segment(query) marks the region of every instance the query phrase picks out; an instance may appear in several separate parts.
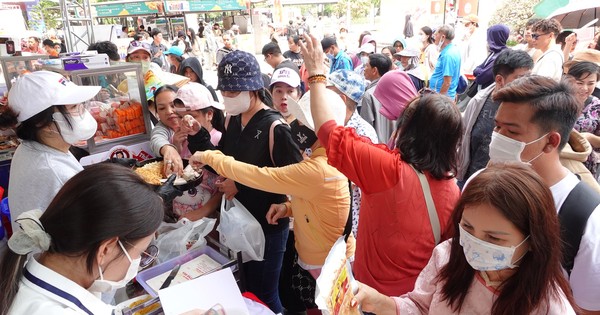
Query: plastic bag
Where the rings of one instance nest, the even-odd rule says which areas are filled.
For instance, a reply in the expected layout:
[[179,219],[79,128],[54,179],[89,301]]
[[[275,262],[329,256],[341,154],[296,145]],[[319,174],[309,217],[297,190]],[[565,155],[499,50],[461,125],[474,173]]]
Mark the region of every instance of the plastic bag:
[[157,260],[158,264],[175,257],[181,256],[190,250],[206,244],[205,236],[211,232],[216,222],[216,219],[205,218],[195,221],[191,221],[185,218],[175,223],[162,223],[158,230],[159,235],[156,241],[156,245],[159,249],[159,254]]
[[244,263],[252,260],[259,261],[263,260],[265,245],[265,237],[262,228],[259,223],[249,211],[235,198],[228,202],[224,196],[221,204],[220,223],[217,228],[220,235],[220,243],[235,251],[241,251]]

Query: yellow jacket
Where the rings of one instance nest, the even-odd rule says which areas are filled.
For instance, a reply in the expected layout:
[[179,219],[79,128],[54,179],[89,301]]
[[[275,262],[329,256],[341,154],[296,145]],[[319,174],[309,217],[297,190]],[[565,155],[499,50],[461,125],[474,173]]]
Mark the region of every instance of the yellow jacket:
[[[302,262],[311,265],[322,265],[333,244],[342,234],[347,221],[350,207],[348,181],[346,177],[336,169],[328,164],[325,149],[320,147],[313,151],[309,159],[283,167],[261,167],[237,161],[232,157],[225,155],[218,151],[204,151],[203,162],[211,166],[219,174],[249,187],[275,193],[291,195],[291,206],[288,215],[294,216],[295,247]],[[347,257],[353,256],[355,248],[355,240],[351,235],[347,242]]]

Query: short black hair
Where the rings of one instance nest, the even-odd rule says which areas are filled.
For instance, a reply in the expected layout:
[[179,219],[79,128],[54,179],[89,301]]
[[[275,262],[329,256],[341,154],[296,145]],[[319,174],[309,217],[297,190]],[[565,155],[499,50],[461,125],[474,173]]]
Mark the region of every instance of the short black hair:
[[324,37],[321,41],[321,43],[323,51],[324,51],[332,46],[337,46],[337,42],[335,37],[331,36],[326,36],[328,37]]
[[573,31],[565,30],[558,34],[558,35],[555,40],[556,44],[560,44],[561,45],[561,49],[564,49],[564,47],[566,43],[566,39],[569,35],[574,33]]
[[57,44],[55,42],[50,39],[45,39],[42,43],[43,46],[48,46],[53,47]]
[[281,55],[282,53],[280,48],[278,44],[274,42],[270,42],[263,46],[262,51],[262,55],[264,55],[265,56],[270,54],[275,55]]
[[153,29],[152,30],[151,35],[153,38],[159,34],[161,34],[163,33],[159,30],[161,29],[155,28]]
[[369,65],[374,68],[377,68],[377,70],[380,76],[382,76],[389,71],[392,65],[391,60],[387,57],[384,55],[380,53],[369,54]]
[[505,49],[500,53],[496,59],[492,70],[494,75],[500,75],[506,77],[511,74],[517,69],[522,68],[532,69],[534,65],[533,59],[526,51],[509,49]]
[[292,39],[295,44],[298,45],[299,43],[299,36],[295,35],[291,35],[287,37],[288,41],[290,39]]
[[109,41],[99,41],[101,42],[92,43],[88,48],[88,50],[94,50],[98,52],[99,53],[104,53],[108,55],[109,59],[114,61],[118,61],[120,60],[120,56],[118,52],[118,47],[113,43]]
[[573,64],[569,69],[567,75],[571,76],[577,80],[586,79],[589,75],[596,74],[597,76],[597,81],[600,76],[600,67],[595,63],[587,61],[581,61]]

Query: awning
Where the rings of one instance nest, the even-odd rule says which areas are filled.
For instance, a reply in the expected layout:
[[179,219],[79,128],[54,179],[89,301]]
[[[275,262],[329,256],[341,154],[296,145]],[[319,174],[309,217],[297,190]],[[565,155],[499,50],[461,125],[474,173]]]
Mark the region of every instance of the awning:
[[123,16],[146,15],[152,15],[170,13],[193,12],[227,11],[242,10],[246,10],[245,0],[192,0],[186,1],[156,0],[154,1],[117,1],[106,3],[96,3],[92,4],[96,11],[93,17],[112,17]]

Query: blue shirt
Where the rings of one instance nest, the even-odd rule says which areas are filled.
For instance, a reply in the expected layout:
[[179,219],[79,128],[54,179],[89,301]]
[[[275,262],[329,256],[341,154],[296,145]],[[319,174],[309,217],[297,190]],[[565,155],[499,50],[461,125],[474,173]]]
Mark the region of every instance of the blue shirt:
[[459,48],[451,42],[441,51],[434,71],[429,80],[430,88],[438,92],[440,92],[443,82],[444,77],[448,76],[452,77],[452,81],[448,90],[447,95],[451,98],[455,97],[460,75],[461,61],[461,57]]
[[337,55],[333,58],[331,62],[330,73],[334,72],[334,71],[342,69],[353,70],[352,62],[350,58],[344,51],[340,50]]

